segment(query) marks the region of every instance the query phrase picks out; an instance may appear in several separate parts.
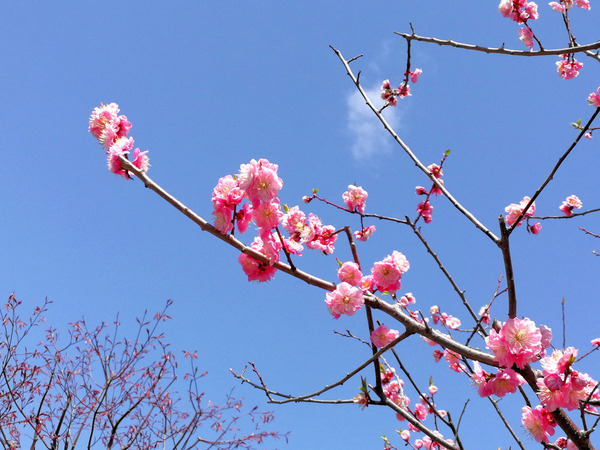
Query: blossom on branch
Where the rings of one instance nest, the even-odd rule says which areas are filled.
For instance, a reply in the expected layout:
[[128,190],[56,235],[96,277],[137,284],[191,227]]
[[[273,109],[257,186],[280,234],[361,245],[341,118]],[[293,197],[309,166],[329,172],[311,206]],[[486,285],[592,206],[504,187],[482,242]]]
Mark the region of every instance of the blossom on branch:
[[[530,197],[525,196],[519,204],[511,204],[505,208],[505,212],[509,213],[505,216],[506,223],[510,226],[512,226],[520,215],[521,215],[524,209],[530,201]],[[535,213],[535,202],[533,202],[523,217],[532,217]],[[523,222],[522,220],[515,226],[520,226]]]
[[364,213],[365,209],[365,204],[368,194],[362,187],[353,185],[349,185],[347,191],[343,193],[342,197],[346,204],[349,211],[357,211],[360,213]]
[[583,63],[576,60],[572,55],[566,54],[562,54],[561,57],[564,58],[556,62],[557,67],[557,71],[560,77],[566,80],[573,79],[579,75],[579,70],[583,67]]
[[598,87],[597,92],[592,92],[587,99],[589,103],[595,107],[600,107],[600,87]]
[[550,413],[540,405],[538,405],[533,409],[527,406],[522,407],[522,424],[533,436],[537,442],[547,441],[550,436],[554,435],[556,424]]
[[354,315],[357,310],[361,309],[364,303],[362,291],[346,282],[341,282],[334,291],[327,293],[325,302],[331,315],[336,319],[337,319],[343,314],[350,316]]
[[582,207],[582,203],[579,198],[575,195],[570,195],[572,196],[567,197],[565,201],[563,201],[559,208],[566,216],[571,216],[573,209],[579,209]]
[[385,346],[399,337],[399,333],[397,330],[389,329],[385,324],[381,324],[378,328],[373,331],[370,336],[371,341],[376,347],[380,348]]

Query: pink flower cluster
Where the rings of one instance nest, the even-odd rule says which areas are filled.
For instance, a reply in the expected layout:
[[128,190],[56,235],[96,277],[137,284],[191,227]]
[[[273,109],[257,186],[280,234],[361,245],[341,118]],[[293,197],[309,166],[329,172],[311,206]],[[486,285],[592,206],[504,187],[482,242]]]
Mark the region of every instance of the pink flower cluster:
[[600,85],[597,90],[597,92],[592,92],[587,99],[589,103],[595,107],[600,107]]
[[525,22],[530,19],[534,20],[539,18],[538,9],[538,5],[533,2],[528,2],[525,0],[501,0],[499,6],[499,10],[503,17],[509,18],[514,21],[520,24]]
[[571,216],[573,209],[579,209],[582,207],[582,203],[579,198],[575,195],[570,195],[572,196],[567,197],[565,201],[563,201],[559,208],[566,216]]
[[401,286],[401,278],[404,273],[409,270],[410,265],[405,255],[395,250],[392,255],[389,255],[381,261],[375,263],[371,271],[372,278],[378,289],[383,292],[387,291],[393,295]]
[[386,101],[386,104],[393,106],[397,106],[397,98],[404,98],[411,95],[410,92],[410,88],[408,84],[408,77],[409,75],[412,83],[416,83],[418,79],[422,72],[422,69],[416,69],[408,73],[404,80],[397,89],[392,89],[389,80],[384,80],[381,87],[381,98]]
[[440,323],[450,329],[454,329],[455,330],[459,328],[462,322],[457,318],[442,312],[441,313],[438,306],[435,305],[430,308],[430,313],[431,313],[434,324]]
[[[579,400],[586,400],[588,397],[595,400],[600,398],[600,394],[595,388],[598,382],[594,380],[586,373],[579,372],[572,368],[578,354],[578,350],[572,347],[568,347],[564,352],[559,350],[554,350],[551,355],[541,359],[543,371],[543,378],[539,378],[537,382],[539,390],[537,394],[546,410],[551,412],[558,408],[564,408],[570,410],[579,409]],[[596,409],[588,405],[586,408],[595,413]]]
[[512,393],[516,392],[517,388],[525,383],[523,377],[510,368],[499,369],[497,374],[486,373],[478,362],[474,361],[474,372],[472,376],[472,380],[478,388],[478,392],[481,397],[487,397],[491,395],[502,397],[508,393]]
[[387,345],[399,337],[399,333],[397,330],[389,329],[384,323],[376,329],[371,333],[370,337],[371,341],[375,346],[379,348],[383,347]]
[[548,441],[549,436],[554,436],[556,424],[551,414],[541,406],[537,405],[534,410],[528,406],[524,406],[522,409],[522,424],[533,436],[537,442]]
[[[109,104],[94,108],[89,120],[89,130],[92,135],[98,139],[102,147],[106,149],[108,170],[113,173],[117,174],[127,179],[131,178],[126,170],[122,168],[119,158],[121,156],[126,157],[133,148],[134,142],[133,138],[127,136],[132,126],[125,115],[118,115],[119,109],[116,103]],[[134,159],[131,163],[142,171],[147,172],[150,166],[147,151],[142,152],[137,147],[134,151]]]
[[[310,249],[317,249],[327,254],[332,254],[337,237],[334,226],[323,226],[319,218],[311,213],[308,218],[297,206],[286,210],[286,215],[282,211],[278,194],[284,183],[278,175],[278,166],[265,159],[257,160],[252,159],[249,164],[241,164],[239,174],[225,176],[219,180],[213,191],[212,199],[214,208],[214,225],[223,235],[233,231],[235,224],[240,232],[244,233],[252,219],[257,226],[259,235],[250,247],[266,256],[268,263],[264,263],[243,253],[238,259],[249,280],[268,281],[274,276],[275,270],[272,266],[280,260],[280,251],[284,249],[289,253],[300,255],[305,243]],[[289,239],[284,239],[280,236],[278,228],[280,223],[289,233]],[[244,198],[249,201],[242,204]]]
[[286,247],[291,253],[295,253],[299,255],[303,248],[302,244],[306,244],[307,248],[321,251],[325,254],[330,254],[334,251],[337,238],[337,234],[335,234],[335,227],[328,225],[324,226],[318,216],[310,213],[307,219],[304,213],[296,206],[289,209],[283,217],[281,222],[283,227],[288,231],[290,237],[286,241]]
[[562,59],[556,62],[557,67],[557,71],[560,77],[566,80],[573,79],[579,75],[579,70],[583,67],[583,63],[576,60],[573,55],[565,54],[561,54]]
[[[425,223],[430,223],[432,220],[433,207],[429,201],[430,194],[439,195],[443,194],[440,188],[434,183],[428,192],[423,186],[416,186],[415,191],[417,195],[422,195],[426,196],[426,199],[420,202],[417,207],[418,214],[417,219],[423,216]],[[442,167],[437,164],[430,164],[427,168],[439,183],[443,185],[444,183],[442,179],[443,174]]]
[[583,9],[590,10],[589,0],[560,0],[559,2],[553,1],[549,3],[551,7],[555,12],[559,12],[563,14],[575,4],[579,7]]
[[[511,226],[515,223],[518,218],[522,213],[524,209],[530,201],[530,197],[525,196],[519,204],[511,204],[505,208],[505,212],[508,213],[505,218],[507,224]],[[535,214],[535,202],[531,204],[531,205],[527,211],[524,215],[525,219],[531,217]],[[532,226],[528,229],[534,234],[538,234],[541,228],[541,224],[537,222]],[[515,226],[520,226],[524,220],[522,220]]]
[[494,360],[498,362],[501,367],[511,368],[514,364],[520,368],[524,368],[526,364],[535,360],[544,353],[546,348],[549,347],[552,334],[550,329],[546,327],[536,327],[534,322],[527,318],[522,319],[512,318],[506,321],[502,326],[499,332],[492,329],[486,340],[486,346],[494,352]]

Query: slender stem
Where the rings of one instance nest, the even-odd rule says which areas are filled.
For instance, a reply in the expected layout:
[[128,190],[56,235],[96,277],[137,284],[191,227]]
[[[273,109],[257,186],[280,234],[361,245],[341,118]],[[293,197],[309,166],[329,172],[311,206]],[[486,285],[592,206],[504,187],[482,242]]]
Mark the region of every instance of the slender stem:
[[509,233],[505,224],[504,218],[501,214],[499,217],[499,222],[501,233],[500,248],[502,252],[505,269],[508,295],[508,318],[515,318],[517,313],[517,304],[515,283],[510,252],[509,237]]

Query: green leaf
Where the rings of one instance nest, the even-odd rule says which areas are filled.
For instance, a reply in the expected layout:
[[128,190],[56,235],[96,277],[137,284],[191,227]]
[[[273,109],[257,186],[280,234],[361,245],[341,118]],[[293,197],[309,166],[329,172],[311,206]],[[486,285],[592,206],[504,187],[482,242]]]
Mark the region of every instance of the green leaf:
[[289,209],[287,205],[288,204],[284,204],[283,203],[282,208],[285,213],[288,213]]
[[444,152],[444,156],[447,157],[450,153],[450,151],[452,150],[448,149]]

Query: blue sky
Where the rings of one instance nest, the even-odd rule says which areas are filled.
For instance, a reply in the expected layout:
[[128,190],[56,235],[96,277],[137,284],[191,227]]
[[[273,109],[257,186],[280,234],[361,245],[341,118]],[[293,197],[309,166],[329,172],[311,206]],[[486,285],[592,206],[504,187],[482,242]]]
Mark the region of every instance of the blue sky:
[[[204,388],[217,403],[230,386],[249,403],[275,409],[277,429],[293,431],[289,445],[270,443],[267,448],[378,448],[381,436],[403,425],[384,409],[310,405],[265,406],[262,394],[234,381],[227,369],[241,370],[248,360],[254,361],[271,388],[294,394],[307,393],[338,379],[369,356],[366,348],[332,333],[348,329],[366,338],[363,315],[333,321],[324,306],[324,293],[280,274],[268,284],[247,283],[235,252],[199,229],[135,180],[127,182],[106,171],[104,152],[86,129],[89,113],[99,103],[117,102],[134,126],[130,133],[151,158],[150,176],[203,217],[210,218],[212,189],[220,177],[237,172],[240,164],[263,157],[277,164],[285,185],[279,198],[292,207],[317,187],[320,195],[339,203],[346,187],[354,182],[370,192],[366,211],[399,217],[414,216],[418,200],[413,187],[427,182],[363,105],[329,44],[347,56],[365,55],[353,64],[365,88],[376,93],[384,78],[398,85],[405,69],[405,43],[394,31],[408,32],[410,21],[418,34],[480,44],[521,49],[516,24],[500,16],[495,5],[482,2],[266,2],[110,2],[5,4],[0,22],[3,63],[0,68],[1,98],[2,253],[0,283],[4,297],[15,291],[18,298],[34,306],[47,297],[55,302],[48,318],[58,329],[83,316],[91,323],[138,316],[146,309],[159,311],[167,299],[175,300],[166,332],[176,349],[198,349],[200,368],[209,371]],[[555,58],[509,58],[417,43],[412,48],[413,66],[424,70],[410,97],[387,115],[397,131],[426,164],[438,162],[445,149],[452,149],[444,167],[446,187],[494,232],[505,206],[532,194],[576,135],[568,123],[592,115],[585,99],[599,84],[598,69],[588,57],[578,78],[564,82],[556,73]],[[598,242],[577,229],[578,225],[600,232],[597,216],[567,221],[544,221],[541,235],[530,237],[522,226],[512,238],[520,314],[550,326],[560,335],[560,298],[566,297],[568,343],[585,349],[599,333],[597,319]],[[503,268],[500,252],[442,197],[434,200],[434,220],[422,230],[477,310],[490,299]],[[433,362],[430,348],[414,337],[398,349],[424,385],[431,374],[440,389],[438,404],[457,415],[469,397],[462,438],[468,448],[508,448],[512,443],[488,405],[462,377]],[[397,250],[407,254],[412,267],[403,280],[402,292],[413,292],[424,312],[433,304],[467,321],[456,296],[409,229],[371,221],[379,227],[371,241],[358,247],[365,267]],[[556,215],[562,199],[577,193],[586,208],[597,208],[598,137],[581,143],[536,204],[541,215]],[[548,49],[567,45],[559,14],[542,4],[535,30]],[[580,44],[598,40],[595,4],[591,12],[574,10],[572,24]],[[306,251],[298,266],[335,282],[336,259]],[[327,224],[359,226],[356,218],[313,203],[304,209],[319,214]],[[520,404],[506,398],[503,402],[521,436],[532,445],[519,425]],[[337,399],[356,395],[358,379],[333,394]],[[501,297],[494,315],[502,320],[506,314],[506,297]],[[343,261],[350,259],[349,249],[341,245],[335,255]],[[581,370],[591,370],[595,362],[588,358]],[[473,423],[490,431],[483,438]]]

